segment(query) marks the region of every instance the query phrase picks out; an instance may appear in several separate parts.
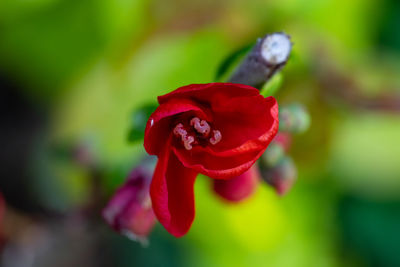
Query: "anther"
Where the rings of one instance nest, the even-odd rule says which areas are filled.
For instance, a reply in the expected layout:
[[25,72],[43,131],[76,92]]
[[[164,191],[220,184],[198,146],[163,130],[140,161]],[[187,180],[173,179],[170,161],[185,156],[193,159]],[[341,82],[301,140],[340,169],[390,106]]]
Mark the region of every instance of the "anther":
[[192,136],[182,136],[182,140],[185,148],[186,150],[190,150],[192,149],[192,145],[191,145],[194,141],[194,137]]
[[197,117],[191,118],[190,125],[194,127],[197,132],[207,137],[209,135],[210,131],[210,127],[208,123],[204,120],[201,120]]
[[187,135],[187,131],[183,128],[183,124],[181,123],[179,123],[174,129],[173,133],[177,136],[185,136]]
[[190,145],[194,142],[194,138],[193,136],[189,136],[187,135],[187,131],[184,129],[182,124],[180,123],[174,128],[173,132],[175,136],[181,137],[181,139],[186,150],[190,150],[192,149],[192,145]]
[[213,135],[209,140],[212,145],[214,145],[221,141],[222,137],[221,132],[218,130],[213,130]]

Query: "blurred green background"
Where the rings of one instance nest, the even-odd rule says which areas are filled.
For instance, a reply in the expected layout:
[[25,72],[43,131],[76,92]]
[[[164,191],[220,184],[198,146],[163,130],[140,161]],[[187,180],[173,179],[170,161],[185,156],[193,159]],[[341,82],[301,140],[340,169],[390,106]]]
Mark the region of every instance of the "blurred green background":
[[[1,266],[294,266],[400,266],[400,2],[395,0],[276,0],[219,1],[201,0],[0,0],[0,21],[1,153],[0,188],[6,203],[6,212],[2,219]],[[226,204],[211,192],[208,178],[200,176],[196,183],[196,219],[188,235],[176,240],[158,224],[150,237],[150,245],[146,248],[114,233],[101,219],[99,212],[106,200],[123,181],[130,169],[138,163],[144,151],[141,143],[131,144],[127,141],[133,110],[182,85],[212,82],[219,64],[233,51],[268,33],[282,30],[291,36],[294,46],[290,60],[282,72],[283,84],[276,96],[280,104],[301,102],[309,109],[312,119],[311,130],[294,138],[291,152],[299,171],[298,181],[286,196],[280,197],[264,183],[250,199],[237,205]]]

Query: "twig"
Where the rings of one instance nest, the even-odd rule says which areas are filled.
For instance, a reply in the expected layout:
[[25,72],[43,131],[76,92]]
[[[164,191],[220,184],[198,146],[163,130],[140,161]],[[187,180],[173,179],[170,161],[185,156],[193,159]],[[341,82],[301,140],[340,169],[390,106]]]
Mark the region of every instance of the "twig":
[[396,93],[381,93],[374,96],[370,96],[363,94],[363,90],[358,85],[355,80],[340,73],[330,66],[324,66],[324,68],[318,68],[325,70],[317,72],[317,77],[324,90],[322,91],[323,95],[328,99],[336,98],[349,105],[350,107],[358,109],[374,110],[399,113],[400,111],[400,94]]
[[291,52],[292,44],[290,41],[290,37],[284,33],[275,33],[267,35],[263,38],[258,39],[256,44],[234,73],[228,82],[244,84],[259,88],[277,71],[285,65]]

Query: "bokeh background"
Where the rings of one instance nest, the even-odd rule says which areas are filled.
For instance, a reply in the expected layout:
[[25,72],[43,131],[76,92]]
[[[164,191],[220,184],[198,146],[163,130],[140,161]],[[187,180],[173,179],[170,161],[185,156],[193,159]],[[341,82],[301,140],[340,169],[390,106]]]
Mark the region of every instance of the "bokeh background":
[[[0,132],[1,248],[1,266],[117,266],[306,266],[400,266],[400,2],[396,0],[242,0],[168,0],[0,0],[0,106],[1,128]],[[199,177],[196,183],[196,219],[189,234],[179,240],[172,237],[158,224],[153,232],[147,248],[113,232],[101,219],[100,210],[131,169],[139,162],[144,152],[142,144],[126,141],[133,110],[143,104],[155,101],[155,97],[185,84],[212,82],[219,64],[233,51],[270,32],[283,31],[291,35],[294,46],[290,60],[282,72],[283,84],[276,96],[280,104],[300,102],[310,110],[312,121],[309,131],[294,138],[291,152],[298,169],[298,181],[286,196],[280,197],[264,183],[251,198],[237,205],[226,204],[211,191],[208,177]]]

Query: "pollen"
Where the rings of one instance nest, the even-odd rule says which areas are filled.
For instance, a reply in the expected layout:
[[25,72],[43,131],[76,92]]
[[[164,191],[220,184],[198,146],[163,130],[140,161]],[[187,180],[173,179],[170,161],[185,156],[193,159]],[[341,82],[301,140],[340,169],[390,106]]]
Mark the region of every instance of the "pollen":
[[221,132],[218,130],[213,130],[213,135],[209,140],[212,145],[215,145],[221,141],[222,137]]
[[193,126],[196,131],[206,137],[209,135],[210,131],[211,130],[209,125],[205,120],[201,120],[197,117],[195,117],[190,121],[190,125]]

